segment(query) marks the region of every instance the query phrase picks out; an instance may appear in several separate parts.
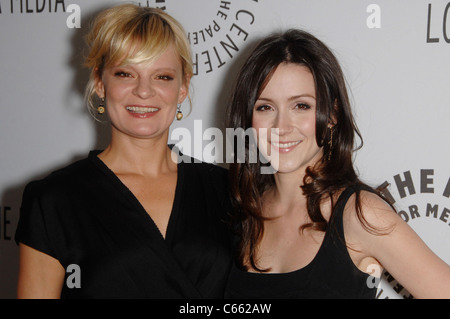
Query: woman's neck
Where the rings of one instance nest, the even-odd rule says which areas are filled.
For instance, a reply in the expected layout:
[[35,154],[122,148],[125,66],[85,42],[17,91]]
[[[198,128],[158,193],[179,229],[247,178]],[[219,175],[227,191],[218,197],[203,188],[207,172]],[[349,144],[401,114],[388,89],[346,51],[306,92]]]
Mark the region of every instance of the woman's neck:
[[292,211],[298,211],[300,208],[302,212],[306,206],[306,199],[300,186],[303,184],[303,177],[295,173],[286,174],[276,173],[275,176],[275,185],[264,194],[263,199],[263,212],[266,217],[279,217],[280,214],[286,214]]
[[127,136],[115,137],[114,133],[108,146],[102,153],[97,156],[115,173],[125,174],[129,173],[149,176],[154,176],[175,170],[177,165],[176,158],[172,159],[175,154],[167,147],[167,138],[151,139],[141,139]]

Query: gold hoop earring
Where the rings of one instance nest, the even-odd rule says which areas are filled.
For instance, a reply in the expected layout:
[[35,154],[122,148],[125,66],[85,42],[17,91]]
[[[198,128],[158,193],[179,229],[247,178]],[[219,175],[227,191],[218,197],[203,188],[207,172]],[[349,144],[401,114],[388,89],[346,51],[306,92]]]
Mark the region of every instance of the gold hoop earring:
[[181,110],[181,105],[180,103],[177,107],[176,119],[179,121],[183,118],[183,114]]
[[103,114],[105,111],[104,103],[105,99],[103,98],[101,98],[101,101],[97,109],[98,113],[99,114]]

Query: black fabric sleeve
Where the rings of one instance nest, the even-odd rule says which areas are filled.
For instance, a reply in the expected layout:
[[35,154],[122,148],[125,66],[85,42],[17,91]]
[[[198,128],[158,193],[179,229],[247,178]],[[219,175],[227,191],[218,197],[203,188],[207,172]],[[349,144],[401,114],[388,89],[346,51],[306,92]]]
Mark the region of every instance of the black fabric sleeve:
[[23,195],[19,220],[15,236],[15,240],[17,244],[22,243],[39,251],[56,258],[55,254],[51,246],[49,238],[46,219],[44,215],[44,209],[41,198],[41,186],[42,182],[30,182],[25,188]]

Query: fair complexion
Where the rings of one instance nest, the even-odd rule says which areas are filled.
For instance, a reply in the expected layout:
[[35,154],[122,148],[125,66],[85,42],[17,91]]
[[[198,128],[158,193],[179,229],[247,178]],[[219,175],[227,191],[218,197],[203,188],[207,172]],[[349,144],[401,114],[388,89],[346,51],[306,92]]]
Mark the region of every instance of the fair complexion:
[[[132,64],[108,67],[103,71],[102,78],[97,81],[96,90],[99,97],[105,97],[106,106],[112,125],[111,143],[98,157],[112,170],[127,188],[134,194],[161,232],[161,236],[165,236],[174,197],[177,180],[177,165],[172,159],[172,154],[167,145],[169,128],[175,116],[177,104],[182,102],[187,96],[190,79],[183,74],[180,58],[174,47],[170,46],[154,63]],[[20,244],[20,265],[18,287],[18,298],[60,298],[65,272],[59,261],[28,246]]]
[[[257,261],[260,268],[269,268],[271,273],[284,273],[294,271],[305,267],[314,259],[323,241],[324,234],[310,229],[300,232],[299,227],[310,221],[306,210],[306,199],[299,186],[305,174],[306,167],[313,165],[323,156],[323,150],[317,144],[315,137],[315,123],[316,101],[314,80],[309,70],[304,66],[282,63],[276,70],[255,104],[253,112],[253,127],[258,131],[264,128],[278,133],[278,141],[272,143],[271,138],[257,142],[278,153],[279,161],[275,175],[275,186],[263,194],[263,216],[274,218],[263,223],[265,228],[262,240],[257,248]],[[386,233],[375,235],[366,230],[357,217],[354,206],[354,196],[349,199],[344,211],[344,219],[345,239],[350,248],[348,252],[354,264],[360,271],[370,273],[375,269],[386,269],[411,293],[417,298],[450,298],[450,267],[433,253],[414,232],[390,207],[374,194],[362,192],[362,208],[364,216],[370,225]],[[325,219],[329,220],[331,212],[330,200],[325,200],[321,207]]]
[[[268,155],[279,158],[279,163],[275,168],[280,175],[287,173],[303,174],[305,168],[313,163],[322,156],[322,149],[317,146],[315,135],[315,114],[316,104],[314,80],[310,71],[305,67],[294,64],[281,64],[277,69],[256,102],[253,111],[252,127],[256,129],[260,144],[267,145]],[[266,137],[259,134],[261,129],[267,129],[267,140],[260,141]]]
[[187,97],[189,79],[185,78],[179,56],[174,47],[170,46],[154,63],[148,63],[113,66],[104,70],[102,78],[97,85],[97,94],[105,97],[108,112],[112,125],[112,135],[111,144],[98,156],[121,180],[133,193],[155,222],[164,237],[165,234],[175,191],[177,172],[176,164],[171,158],[171,153],[167,146],[169,128],[175,116],[177,104],[182,102]]
[[[252,125],[256,130],[259,140],[259,145],[267,145],[271,157],[278,157],[275,176],[276,182],[276,187],[266,192],[263,197],[263,214],[268,217],[277,217],[273,220],[265,222],[265,232],[259,247],[258,264],[263,268],[271,267],[271,272],[282,273],[302,268],[310,262],[315,255],[320,245],[323,234],[306,231],[302,236],[297,229],[307,221],[306,206],[306,200],[303,196],[299,196],[299,183],[303,178],[306,167],[314,164],[322,155],[322,149],[318,147],[315,136],[315,119],[316,103],[314,79],[308,68],[299,65],[282,63],[277,68],[256,102],[253,111]],[[260,129],[267,129],[267,140],[260,141],[266,137],[259,134]]]
[[150,64],[146,63],[119,65],[105,68],[102,77],[97,83],[96,90],[98,95],[105,98],[107,110],[112,123],[113,131],[119,138],[136,139],[163,139],[167,143],[168,130],[175,116],[177,104],[182,102],[187,94],[187,81],[182,72],[182,68],[179,56],[174,47],[170,46],[156,61]]

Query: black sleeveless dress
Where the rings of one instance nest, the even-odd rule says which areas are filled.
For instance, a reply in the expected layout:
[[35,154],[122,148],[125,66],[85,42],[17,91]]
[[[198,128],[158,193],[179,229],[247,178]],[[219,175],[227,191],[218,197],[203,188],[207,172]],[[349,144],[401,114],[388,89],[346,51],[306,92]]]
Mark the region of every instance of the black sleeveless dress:
[[265,299],[290,298],[306,298],[317,299],[321,298],[338,299],[355,299],[359,298],[368,299],[375,298],[377,289],[374,285],[374,278],[359,270],[351,260],[345,241],[343,225],[343,212],[346,202],[359,186],[354,186],[346,189],[339,198],[333,216],[330,221],[328,230],[325,235],[322,244],[313,260],[306,266],[296,271],[285,273],[256,273],[241,271],[235,264],[231,270],[225,294],[226,298],[250,299],[255,298]]

